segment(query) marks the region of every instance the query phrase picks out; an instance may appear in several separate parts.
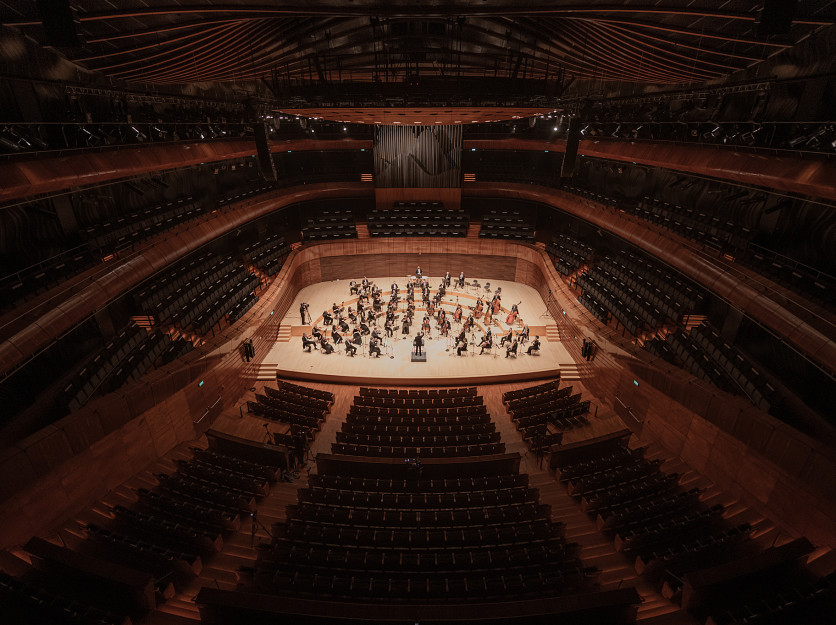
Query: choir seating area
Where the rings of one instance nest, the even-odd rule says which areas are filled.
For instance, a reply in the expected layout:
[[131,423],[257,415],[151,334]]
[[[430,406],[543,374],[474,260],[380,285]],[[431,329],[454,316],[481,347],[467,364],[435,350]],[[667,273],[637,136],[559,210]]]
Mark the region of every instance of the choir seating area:
[[448,236],[461,237],[467,234],[469,222],[469,217],[464,211],[445,208],[442,202],[397,202],[392,208],[384,210],[373,209],[367,215],[369,232],[372,237],[413,236]]

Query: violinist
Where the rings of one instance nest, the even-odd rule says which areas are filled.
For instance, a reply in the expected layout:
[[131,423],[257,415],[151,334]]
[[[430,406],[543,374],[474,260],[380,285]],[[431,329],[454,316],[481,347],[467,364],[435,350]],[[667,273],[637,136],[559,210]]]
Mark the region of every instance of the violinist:
[[500,344],[501,347],[504,346],[507,341],[510,344],[513,340],[513,332],[509,327],[508,333],[504,336],[502,338]]
[[460,356],[464,353],[467,353],[468,345],[465,337],[463,332],[460,336],[461,337],[459,341],[457,341],[457,355]]

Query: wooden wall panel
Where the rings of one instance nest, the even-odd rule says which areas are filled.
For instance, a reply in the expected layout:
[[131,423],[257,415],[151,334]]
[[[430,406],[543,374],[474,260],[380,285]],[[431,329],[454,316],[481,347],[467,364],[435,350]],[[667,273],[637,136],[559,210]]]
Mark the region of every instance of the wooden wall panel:
[[[88,185],[97,184],[150,173],[202,164],[252,156],[256,150],[254,141],[232,140],[217,142],[183,142],[161,146],[150,144],[141,146],[119,147],[101,151],[80,151],[73,155],[20,160],[7,163],[0,170],[0,201],[6,201]],[[300,140],[270,141],[271,152],[349,150],[372,149],[372,141],[356,139],[322,140]]]
[[[446,253],[434,254],[397,253],[355,254],[348,256],[331,256],[322,258],[322,281],[334,280],[359,279],[365,276],[373,277],[394,276],[410,276],[415,274],[416,269],[419,265],[425,275],[442,276],[448,270],[456,278],[462,270],[469,281],[472,276],[489,276],[493,279],[514,281],[518,259],[501,256],[472,256],[461,254]],[[384,289],[390,285],[379,285]]]
[[433,202],[442,202],[447,209],[459,209],[461,205],[461,188],[375,188],[375,208],[382,210],[391,209],[396,202],[418,202],[422,201]]
[[[836,186],[832,182],[836,176],[836,162],[825,157],[791,154],[774,154],[736,149],[730,147],[671,143],[657,143],[650,141],[634,142],[598,138],[581,140],[578,153],[586,156],[654,166],[774,189],[829,199],[836,199]],[[464,149],[499,150],[524,150],[565,152],[566,140],[547,141],[516,138],[499,140],[473,139],[463,141]]]

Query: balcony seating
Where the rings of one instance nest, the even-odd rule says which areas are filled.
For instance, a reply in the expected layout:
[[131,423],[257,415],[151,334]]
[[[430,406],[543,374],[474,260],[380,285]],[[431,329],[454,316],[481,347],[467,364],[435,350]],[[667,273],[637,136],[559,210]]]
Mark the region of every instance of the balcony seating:
[[45,292],[73,276],[83,272],[101,262],[101,256],[81,247],[77,247],[3,277],[0,281],[0,310],[13,307],[21,302]]
[[490,210],[483,214],[479,236],[483,238],[496,238],[530,242],[534,241],[534,216],[528,213],[517,210],[501,209],[499,210]]
[[242,252],[245,263],[252,265],[265,273],[269,276],[273,276],[279,272],[282,266],[284,258],[290,253],[291,248],[285,241],[284,237],[275,234],[262,241],[258,241],[246,247]]
[[566,234],[561,233],[554,237],[550,243],[546,245],[546,250],[553,258],[555,268],[563,275],[568,276],[582,266],[587,264],[592,260],[594,253],[594,248]]
[[303,240],[308,241],[333,240],[358,237],[353,211],[349,209],[322,209],[307,217],[302,226],[302,232]]

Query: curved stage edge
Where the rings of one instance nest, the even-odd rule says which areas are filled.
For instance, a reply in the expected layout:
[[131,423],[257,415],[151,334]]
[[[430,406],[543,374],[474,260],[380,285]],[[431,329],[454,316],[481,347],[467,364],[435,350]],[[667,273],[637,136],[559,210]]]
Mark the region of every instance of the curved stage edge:
[[533,381],[553,378],[560,374],[561,369],[548,369],[526,372],[476,376],[458,376],[441,378],[437,376],[415,377],[380,377],[357,375],[346,375],[300,371],[276,368],[276,376],[283,379],[334,384],[359,385],[372,387],[384,385],[391,386],[419,386],[423,387],[472,386],[516,382]]

